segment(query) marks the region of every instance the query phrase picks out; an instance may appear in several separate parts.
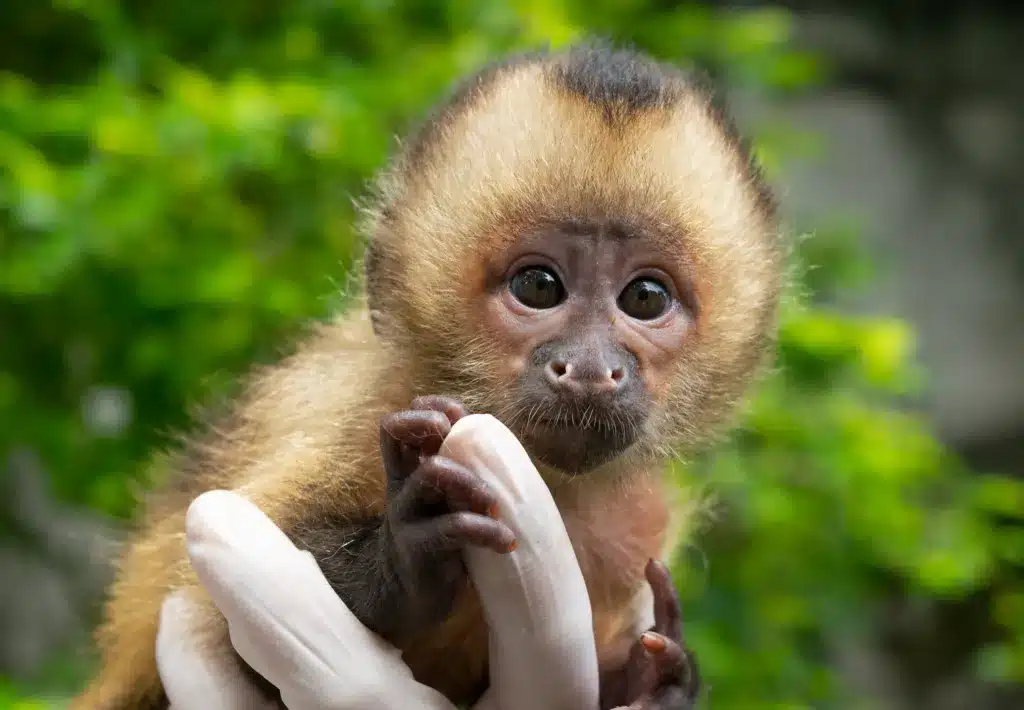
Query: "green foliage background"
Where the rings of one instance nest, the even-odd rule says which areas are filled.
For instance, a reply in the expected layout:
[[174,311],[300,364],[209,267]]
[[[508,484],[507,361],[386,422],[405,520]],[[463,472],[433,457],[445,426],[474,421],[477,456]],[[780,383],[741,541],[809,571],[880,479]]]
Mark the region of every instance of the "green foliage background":
[[[42,456],[59,496],[120,518],[131,517],[147,454],[188,423],[187,414],[255,361],[273,359],[304,322],[343,306],[341,293],[358,248],[351,203],[403,128],[459,76],[500,52],[595,32],[635,43],[662,58],[709,65],[725,80],[767,93],[799,90],[823,77],[820,62],[787,47],[787,15],[773,11],[722,14],[697,5],[648,0],[340,1],[3,0],[0,17],[0,454],[27,444]],[[714,455],[676,473],[716,498],[715,522],[684,550],[676,566],[685,591],[689,638],[701,659],[715,710],[872,707],[856,688],[844,687],[833,670],[837,649],[879,636],[885,604],[896,597],[931,604],[983,596],[987,645],[965,649],[970,672],[1004,683],[1024,680],[1023,487],[1007,477],[969,472],[930,435],[926,422],[895,407],[922,382],[913,365],[913,335],[902,322],[845,316],[824,306],[836,288],[857,288],[871,275],[848,231],[823,228],[813,239],[793,240],[798,283],[785,315],[778,372],[759,390],[736,437]],[[91,429],[82,404],[107,387],[130,398],[131,420],[123,430]],[[768,168],[775,169],[807,142],[784,127],[761,126],[756,141]],[[0,707],[36,707],[13,682],[0,681]]]

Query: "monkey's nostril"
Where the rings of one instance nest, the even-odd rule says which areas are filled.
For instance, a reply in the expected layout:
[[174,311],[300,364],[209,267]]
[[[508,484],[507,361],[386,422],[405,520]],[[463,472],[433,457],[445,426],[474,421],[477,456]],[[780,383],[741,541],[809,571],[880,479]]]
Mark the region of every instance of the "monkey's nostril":
[[570,368],[568,364],[560,361],[551,362],[549,366],[553,375],[557,378],[561,378],[568,375]]
[[625,376],[625,369],[621,368],[614,368],[609,371],[609,376],[611,380],[617,384],[620,384],[623,380]]

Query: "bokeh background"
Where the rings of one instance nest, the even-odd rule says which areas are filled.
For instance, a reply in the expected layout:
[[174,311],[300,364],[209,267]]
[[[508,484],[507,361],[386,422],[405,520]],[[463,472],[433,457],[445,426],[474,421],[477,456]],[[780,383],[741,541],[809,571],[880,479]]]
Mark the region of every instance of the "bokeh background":
[[1024,175],[1024,14],[1011,3],[875,1],[681,3],[658,0],[217,0],[0,0],[0,708],[58,708],[90,671],[89,639],[115,550],[147,479],[146,458],[188,426],[190,411],[228,389],[235,375],[281,355],[305,321],[339,309],[358,245],[351,206],[402,130],[457,77],[500,52],[597,33],[634,43],[666,60],[700,64],[719,78],[778,186],[793,239],[795,284],[786,307],[777,372],[758,389],[735,436],[714,455],[675,470],[675,476],[715,499],[708,525],[682,548],[674,568],[684,592],[689,635],[710,685],[703,707],[718,710],[976,710],[1024,708]]

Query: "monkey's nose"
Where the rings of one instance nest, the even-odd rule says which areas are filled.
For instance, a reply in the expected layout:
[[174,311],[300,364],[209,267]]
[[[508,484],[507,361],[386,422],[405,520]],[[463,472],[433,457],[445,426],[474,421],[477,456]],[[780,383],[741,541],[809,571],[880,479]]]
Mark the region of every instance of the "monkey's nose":
[[627,376],[623,367],[607,367],[604,363],[590,362],[575,362],[557,359],[549,362],[545,368],[545,374],[549,383],[555,390],[578,395],[593,395],[613,392],[621,386]]

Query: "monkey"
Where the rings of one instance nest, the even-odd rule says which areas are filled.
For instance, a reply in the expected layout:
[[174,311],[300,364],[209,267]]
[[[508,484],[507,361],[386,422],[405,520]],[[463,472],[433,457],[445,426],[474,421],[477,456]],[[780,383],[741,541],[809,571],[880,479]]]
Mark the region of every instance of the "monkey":
[[[233,489],[257,505],[301,548],[311,552],[334,589],[363,624],[400,648],[415,677],[458,703],[470,703],[487,688],[487,630],[459,553],[467,544],[505,552],[516,544],[508,528],[490,515],[493,498],[485,482],[437,453],[452,423],[468,412],[490,413],[516,433],[552,491],[586,579],[603,677],[621,679],[638,637],[638,608],[652,603],[645,576],[648,562],[670,550],[687,508],[672,502],[666,462],[704,449],[726,432],[746,394],[773,354],[786,257],[775,198],[752,151],[712,85],[702,74],[605,41],[587,40],[567,47],[524,52],[493,62],[462,81],[407,137],[375,179],[361,207],[360,232],[366,240],[358,302],[330,320],[314,326],[277,365],[254,370],[226,413],[158,461],[170,482],[148,494],[139,531],[121,555],[97,636],[102,668],[72,706],[73,710],[153,710],[167,706],[153,657],[160,605],[169,590],[199,590],[183,549],[183,518],[189,502],[208,489]],[[196,635],[211,647],[232,654],[226,624],[206,599],[207,615],[196,623]],[[622,699],[601,689],[604,708]]]

